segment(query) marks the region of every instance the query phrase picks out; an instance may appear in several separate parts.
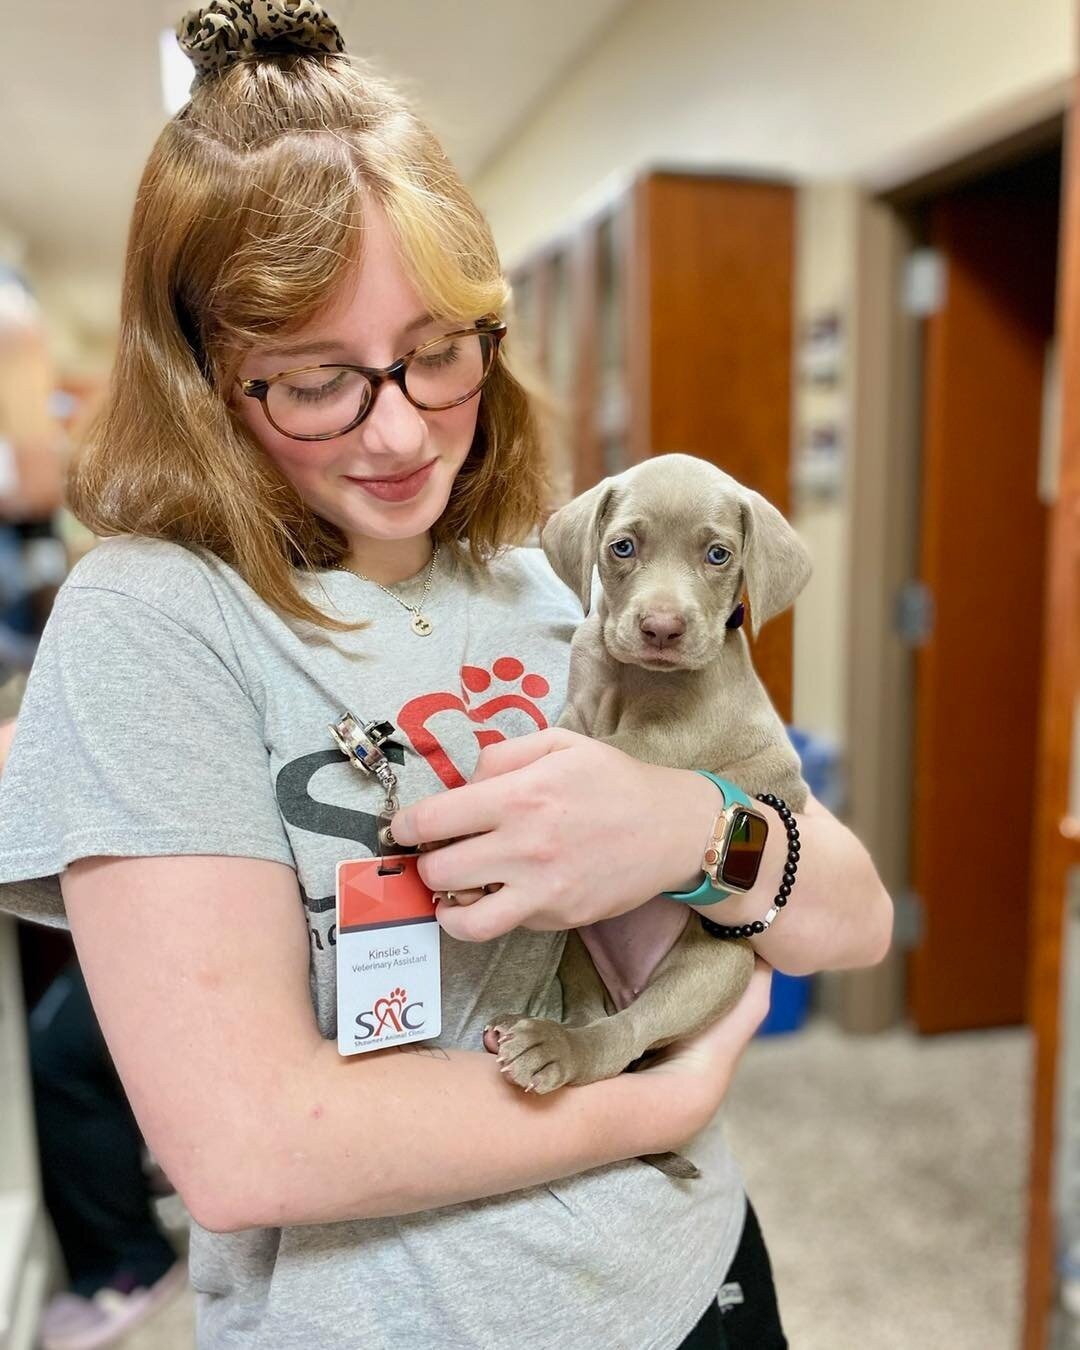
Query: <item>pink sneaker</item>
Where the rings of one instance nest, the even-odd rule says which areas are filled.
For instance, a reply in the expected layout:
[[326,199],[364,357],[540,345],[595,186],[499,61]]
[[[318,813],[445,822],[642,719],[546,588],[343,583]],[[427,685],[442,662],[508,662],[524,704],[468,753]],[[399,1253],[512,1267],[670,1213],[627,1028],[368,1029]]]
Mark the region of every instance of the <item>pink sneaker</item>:
[[90,1299],[64,1292],[53,1299],[46,1310],[40,1329],[40,1350],[92,1350],[111,1345],[134,1328],[147,1320],[178,1294],[187,1284],[186,1261],[180,1259],[150,1288],[137,1287],[128,1294],[109,1287],[98,1290]]

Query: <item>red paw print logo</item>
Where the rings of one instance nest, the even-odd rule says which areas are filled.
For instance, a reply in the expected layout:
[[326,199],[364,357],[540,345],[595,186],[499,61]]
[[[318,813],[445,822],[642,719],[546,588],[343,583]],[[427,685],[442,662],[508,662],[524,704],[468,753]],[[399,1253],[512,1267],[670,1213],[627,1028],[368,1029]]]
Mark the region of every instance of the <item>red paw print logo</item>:
[[397,724],[447,787],[461,786],[467,781],[446,748],[443,739],[451,737],[462,715],[477,724],[494,724],[472,731],[479,748],[528,731],[547,729],[549,724],[537,701],[545,698],[551,689],[548,682],[541,674],[527,673],[522,661],[506,655],[494,661],[490,669],[469,665],[461,667],[461,693],[440,692],[423,695],[408,702],[399,712]]
[[378,1036],[385,1028],[401,1033],[404,1023],[403,1012],[407,1002],[407,994],[403,988],[398,987],[391,990],[389,994],[376,1000],[372,1011],[376,1020],[374,1035]]

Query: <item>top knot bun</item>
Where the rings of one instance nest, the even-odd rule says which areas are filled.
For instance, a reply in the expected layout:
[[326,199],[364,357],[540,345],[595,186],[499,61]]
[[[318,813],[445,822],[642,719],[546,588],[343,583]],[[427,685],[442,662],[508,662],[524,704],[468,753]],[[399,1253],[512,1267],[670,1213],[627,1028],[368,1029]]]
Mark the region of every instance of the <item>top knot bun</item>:
[[317,0],[210,0],[186,13],[176,26],[178,44],[195,65],[197,82],[218,73],[239,59],[263,52],[343,53],[345,49],[339,29]]

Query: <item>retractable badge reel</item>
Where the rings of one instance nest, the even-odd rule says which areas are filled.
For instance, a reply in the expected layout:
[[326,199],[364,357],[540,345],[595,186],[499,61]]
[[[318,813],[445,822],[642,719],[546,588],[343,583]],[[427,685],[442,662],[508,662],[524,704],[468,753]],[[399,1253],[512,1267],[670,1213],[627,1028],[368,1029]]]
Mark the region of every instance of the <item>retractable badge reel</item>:
[[[416,855],[388,852],[377,857],[340,861],[337,867],[336,906],[337,1025],[339,1054],[346,1055],[435,1038],[441,1032],[441,985],[439,929],[435,918],[433,894],[419,877]],[[363,723],[347,712],[329,728],[339,748],[353,766],[376,781],[383,791],[383,805],[377,815],[380,851],[397,848],[389,823],[398,806],[398,785],[394,770],[381,746],[393,735],[394,725],[386,721]]]

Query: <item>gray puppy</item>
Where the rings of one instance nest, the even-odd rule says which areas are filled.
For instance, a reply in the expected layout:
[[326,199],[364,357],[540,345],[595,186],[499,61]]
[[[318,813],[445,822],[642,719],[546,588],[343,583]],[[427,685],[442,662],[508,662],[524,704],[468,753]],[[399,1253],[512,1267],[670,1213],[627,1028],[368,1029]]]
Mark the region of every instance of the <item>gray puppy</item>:
[[[796,753],[751,661],[745,632],[726,626],[745,593],[754,630],[790,606],[810,576],[808,552],[785,519],[766,499],[707,462],[683,454],[664,454],[604,481],[552,515],[540,539],[555,572],[579,594],[587,617],[572,640],[567,705],[558,724],[608,743],[645,762],[677,768],[712,770],[750,794],[773,791],[798,811],[808,794]],[[486,1040],[509,1079],[536,1094],[614,1076],[647,1052],[701,1030],[729,1010],[747,987],[755,958],[748,942],[711,938],[686,905],[657,896],[631,913],[569,933],[559,972],[564,1004],[563,1023],[506,1014],[493,1020]],[[590,614],[593,568],[597,565],[602,592]]]

